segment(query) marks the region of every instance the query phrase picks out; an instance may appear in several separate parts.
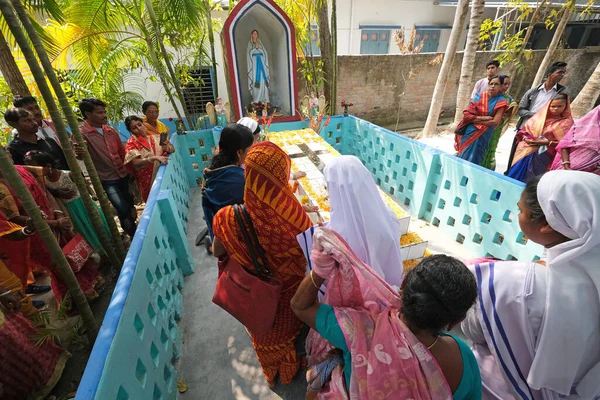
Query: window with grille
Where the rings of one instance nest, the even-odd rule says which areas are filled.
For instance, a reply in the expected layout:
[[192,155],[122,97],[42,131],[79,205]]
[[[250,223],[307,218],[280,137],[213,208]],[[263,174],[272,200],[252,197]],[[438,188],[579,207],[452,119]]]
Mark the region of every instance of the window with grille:
[[206,103],[210,102],[214,104],[216,103],[213,79],[213,72],[211,67],[204,67],[195,71],[190,71],[189,74],[194,80],[194,82],[188,84],[182,89],[185,100],[188,113],[194,115],[199,115],[206,114]]
[[415,45],[416,47],[422,40],[424,43],[423,47],[419,53],[428,53],[437,52],[439,44],[440,38],[441,30],[429,30],[417,29],[415,37]]
[[320,53],[319,40],[319,36],[318,27],[315,25],[311,25],[308,31],[308,42],[303,47],[304,55],[308,57],[312,55],[316,57],[321,55]]
[[389,50],[389,38],[390,30],[367,30],[363,29],[361,32],[361,41],[360,54],[387,54]]

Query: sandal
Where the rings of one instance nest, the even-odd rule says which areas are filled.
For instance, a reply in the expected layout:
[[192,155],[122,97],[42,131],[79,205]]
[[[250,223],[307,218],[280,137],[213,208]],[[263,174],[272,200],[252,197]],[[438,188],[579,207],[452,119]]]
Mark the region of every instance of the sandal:
[[27,294],[35,294],[35,295],[49,292],[51,290],[51,286],[49,285],[35,285],[31,284],[33,285],[28,285],[25,290],[26,295]]

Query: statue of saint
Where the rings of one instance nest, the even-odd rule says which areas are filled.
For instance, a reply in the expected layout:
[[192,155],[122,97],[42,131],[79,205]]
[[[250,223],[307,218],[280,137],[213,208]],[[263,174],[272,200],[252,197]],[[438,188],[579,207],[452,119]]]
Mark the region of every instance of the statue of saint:
[[269,96],[270,71],[267,51],[259,38],[259,34],[258,30],[252,30],[251,35],[247,50],[248,76],[248,82],[253,104],[254,103],[270,103]]
[[224,127],[228,124],[226,116],[226,109],[222,99],[221,97],[217,98],[216,106],[214,107],[216,114],[216,121],[218,126]]

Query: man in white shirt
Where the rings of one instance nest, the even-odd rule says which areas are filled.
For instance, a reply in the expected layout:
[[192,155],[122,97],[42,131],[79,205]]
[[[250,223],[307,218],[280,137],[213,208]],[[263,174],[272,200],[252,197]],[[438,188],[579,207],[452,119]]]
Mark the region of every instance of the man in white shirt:
[[568,95],[568,90],[566,86],[560,85],[559,82],[563,79],[567,72],[567,63],[559,61],[552,64],[549,68],[547,78],[544,83],[527,91],[524,95],[520,102],[518,114],[521,117],[517,125],[517,130],[521,128],[530,117],[531,117],[553,98],[556,94],[566,92]]
[[475,97],[475,96],[484,92],[488,91],[488,83],[491,78],[498,74],[499,70],[500,63],[496,60],[492,60],[487,63],[486,66],[487,77],[480,80],[476,82],[474,89],[471,96],[471,102]]
[[[56,134],[54,126],[51,120],[42,118],[44,117],[36,99],[32,96],[26,96],[22,97],[16,97],[13,102],[13,106],[16,108],[21,108],[26,110],[32,114],[38,123],[38,130],[36,134],[38,138],[43,140],[48,139],[54,140],[60,147],[60,142]],[[15,129],[12,133],[16,136],[17,133]]]

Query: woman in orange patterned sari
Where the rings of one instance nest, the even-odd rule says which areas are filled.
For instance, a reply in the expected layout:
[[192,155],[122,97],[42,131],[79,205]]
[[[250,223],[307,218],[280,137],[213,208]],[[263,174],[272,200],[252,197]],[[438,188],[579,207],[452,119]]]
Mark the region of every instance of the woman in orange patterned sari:
[[[269,386],[274,388],[278,373],[281,384],[289,384],[300,368],[300,360],[297,356],[294,343],[304,324],[295,315],[290,306],[291,299],[304,276],[307,262],[295,237],[312,226],[312,222],[294,195],[288,184],[292,162],[285,152],[274,144],[269,142],[262,142],[250,148],[245,161],[245,179],[244,202],[253,222],[260,243],[266,254],[268,263],[275,277],[282,281],[283,285],[274,325],[270,332],[261,336],[250,334],[257,357]],[[214,255],[218,257],[228,255],[243,266],[251,266],[252,262],[241,233],[236,222],[232,205],[220,210],[213,219],[214,243]]]

